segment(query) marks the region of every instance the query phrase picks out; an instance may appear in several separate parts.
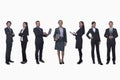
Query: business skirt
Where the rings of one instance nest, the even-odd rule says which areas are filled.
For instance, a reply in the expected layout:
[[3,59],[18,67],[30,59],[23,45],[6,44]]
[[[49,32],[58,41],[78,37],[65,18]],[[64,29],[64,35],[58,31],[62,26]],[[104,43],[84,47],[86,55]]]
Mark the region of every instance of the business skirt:
[[60,38],[56,41],[55,46],[55,50],[62,51],[64,51],[65,45],[64,39],[62,38]]
[[76,39],[76,48],[78,49],[82,49],[82,45],[83,41],[82,38],[78,38],[80,39]]

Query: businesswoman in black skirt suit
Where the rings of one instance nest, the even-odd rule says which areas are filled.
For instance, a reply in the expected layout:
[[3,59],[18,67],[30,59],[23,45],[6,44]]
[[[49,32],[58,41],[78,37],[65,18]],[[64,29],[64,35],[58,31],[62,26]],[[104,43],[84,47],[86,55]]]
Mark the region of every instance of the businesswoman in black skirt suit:
[[[55,43],[55,50],[57,50],[59,62],[60,64],[64,64],[64,49],[66,45],[67,41],[67,37],[66,30],[62,25],[63,25],[63,21],[61,20],[58,21],[59,27],[55,29],[54,37]],[[60,58],[60,50],[61,52],[61,57],[63,58]]]
[[26,49],[28,40],[27,36],[29,35],[28,27],[28,23],[27,22],[23,22],[23,30],[22,28],[19,34],[21,43],[22,53],[22,60],[21,64],[23,64],[27,63],[26,53]]
[[76,38],[76,48],[78,49],[79,53],[79,61],[76,63],[78,64],[82,63],[83,59],[82,61],[82,45],[83,41],[82,37],[85,32],[84,23],[83,21],[80,21],[79,24],[80,29],[76,32],[73,33],[71,32]]

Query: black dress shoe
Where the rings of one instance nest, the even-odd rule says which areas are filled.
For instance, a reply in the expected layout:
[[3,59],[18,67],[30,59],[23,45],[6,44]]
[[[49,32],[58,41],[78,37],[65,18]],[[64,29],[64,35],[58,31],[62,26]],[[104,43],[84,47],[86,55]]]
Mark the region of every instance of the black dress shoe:
[[9,62],[13,63],[15,62],[11,60]]
[[40,62],[45,63],[45,61],[44,60],[40,60]]
[[80,64],[80,62],[77,62],[77,64]]
[[64,61],[61,63],[64,64]]
[[5,63],[8,65],[10,65],[10,63],[8,62]]
[[39,64],[39,61],[36,61],[37,64]]
[[113,64],[116,64],[114,61]]
[[59,62],[59,64],[62,64],[62,62]]
[[100,63],[97,64],[103,65],[104,64],[100,62]]
[[26,61],[22,61],[21,64],[23,64],[28,63]]
[[93,64],[95,64],[95,61],[93,61]]
[[82,61],[78,61],[77,64],[80,64],[84,61],[80,60]]
[[109,64],[109,61],[107,61],[106,64]]

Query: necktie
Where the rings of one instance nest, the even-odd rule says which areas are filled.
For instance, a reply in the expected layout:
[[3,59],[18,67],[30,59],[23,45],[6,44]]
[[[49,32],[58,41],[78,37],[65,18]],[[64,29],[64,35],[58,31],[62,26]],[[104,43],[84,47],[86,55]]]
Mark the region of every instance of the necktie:
[[113,31],[114,30],[110,29],[110,35],[112,36]]

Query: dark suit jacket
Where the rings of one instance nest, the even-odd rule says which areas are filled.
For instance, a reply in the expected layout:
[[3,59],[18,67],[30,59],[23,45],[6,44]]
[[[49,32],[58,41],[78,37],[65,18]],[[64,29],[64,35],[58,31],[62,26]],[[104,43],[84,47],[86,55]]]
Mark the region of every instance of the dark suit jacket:
[[15,36],[13,31],[10,27],[10,30],[7,26],[5,29],[6,38],[6,42],[13,42],[13,37]]
[[115,38],[119,37],[118,36],[117,30],[114,28],[113,29],[113,34],[112,32],[113,39],[109,39],[110,34],[109,29],[110,28],[106,29],[104,36],[105,37],[107,38],[107,43],[112,43],[110,42],[115,43]]
[[[63,38],[64,42],[67,42],[67,39],[66,30],[67,29],[63,28]],[[57,29],[56,27],[55,32],[53,37],[55,38],[56,34],[60,34],[60,31],[58,27]]]
[[22,29],[21,30],[19,34],[19,36],[23,37],[23,42],[27,42],[28,40],[27,36],[29,35],[28,29],[27,28],[22,32],[24,33],[21,33]]
[[76,48],[81,49],[82,47],[82,37],[85,32],[84,28],[80,28],[76,33],[78,34],[74,36],[76,36]]
[[99,30],[96,28],[95,27],[96,31],[95,33],[92,28],[90,29],[89,30],[86,35],[90,40],[90,38],[89,33],[90,35],[91,33],[92,37],[91,41],[98,42],[102,41],[100,39]]
[[42,40],[44,39],[42,38],[47,36],[43,34],[43,29],[38,27],[35,27],[33,30],[33,31],[35,35],[35,41],[36,43],[45,42]]

